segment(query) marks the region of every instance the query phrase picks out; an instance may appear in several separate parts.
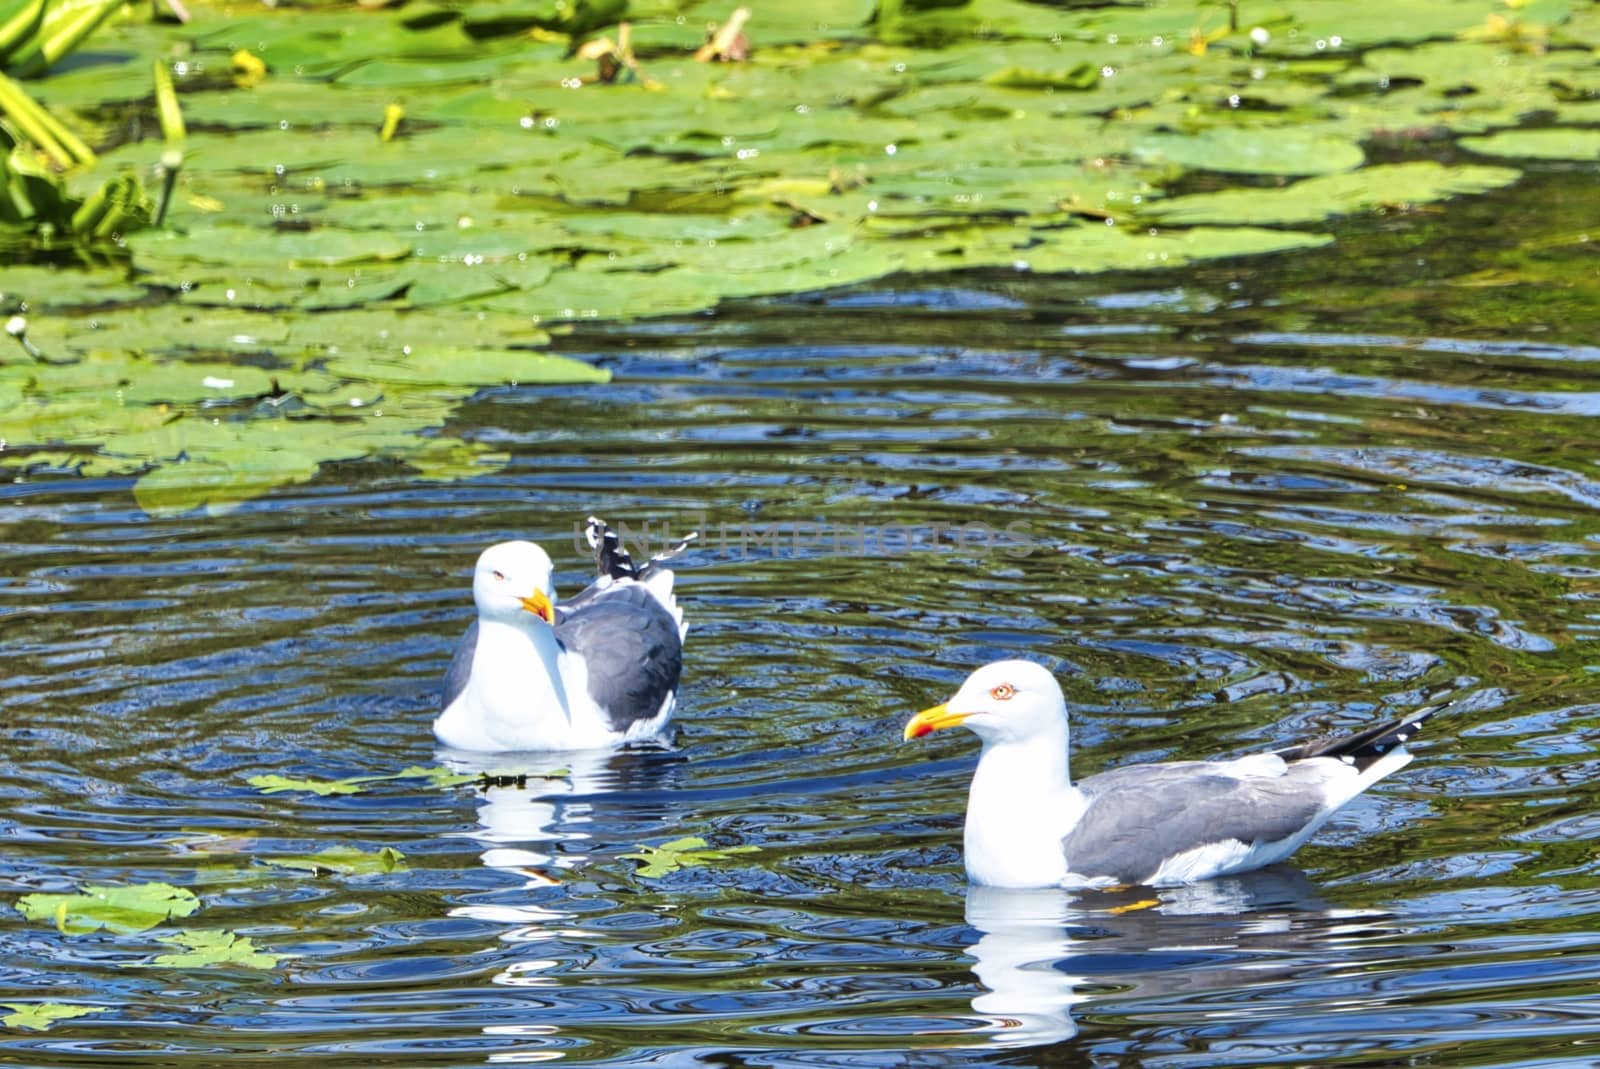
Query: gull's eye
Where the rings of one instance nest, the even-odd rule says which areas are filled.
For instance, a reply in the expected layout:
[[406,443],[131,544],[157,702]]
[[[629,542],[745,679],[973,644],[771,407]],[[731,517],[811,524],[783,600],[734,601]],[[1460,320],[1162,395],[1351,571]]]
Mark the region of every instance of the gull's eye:
[[1014,686],[1008,683],[1003,683],[991,689],[990,696],[996,700],[1001,701],[1005,701],[1009,700],[1014,696],[1015,690]]
[[493,570],[491,574],[496,581],[505,581],[506,577],[500,570]]

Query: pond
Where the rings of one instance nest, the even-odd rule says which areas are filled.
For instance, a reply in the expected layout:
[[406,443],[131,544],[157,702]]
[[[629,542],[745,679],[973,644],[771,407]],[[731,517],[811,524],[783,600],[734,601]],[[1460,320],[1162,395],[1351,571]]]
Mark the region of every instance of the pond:
[[[35,1066],[327,1064],[1016,1065],[1590,1064],[1600,1039],[1600,861],[1596,860],[1600,553],[1600,385],[1591,169],[1548,165],[1515,188],[1429,212],[1348,222],[1331,249],[1164,272],[1071,278],[961,273],[723,306],[716,314],[577,329],[557,350],[612,371],[613,383],[485,389],[460,408],[451,432],[510,457],[479,478],[426,483],[381,460],[337,465],[222,514],[145,514],[124,477],[20,477],[3,487],[3,889],[20,895],[159,880],[194,892],[199,911],[143,931],[87,932],[5,911],[2,1002],[62,1002],[100,1012],[0,1037],[4,1061]],[[960,822],[975,746],[960,732],[902,745],[899,727],[985,660],[1015,654],[1055,665],[1074,709],[1074,769],[1248,752],[1454,698],[1410,766],[1352,804],[1286,867],[1176,890],[1079,893],[969,891],[960,866]],[[573,526],[591,511],[650,534],[704,532],[677,572],[692,631],[674,744],[618,753],[476,759],[437,751],[428,730],[449,650],[470,617],[470,563],[484,544],[527,535],[551,548],[564,593],[587,581]],[[269,956],[267,967],[158,960],[186,930],[227,931]],[[685,836],[756,849],[655,876],[626,855]],[[262,775],[316,781],[376,776],[344,793],[262,789]]]

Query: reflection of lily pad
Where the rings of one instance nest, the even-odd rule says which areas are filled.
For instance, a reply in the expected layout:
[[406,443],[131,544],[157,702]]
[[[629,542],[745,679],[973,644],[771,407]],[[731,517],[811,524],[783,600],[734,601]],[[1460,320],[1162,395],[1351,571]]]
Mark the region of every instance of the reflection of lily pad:
[[157,882],[123,887],[89,886],[77,894],[28,894],[17,901],[16,908],[31,920],[49,921],[65,933],[83,933],[103,928],[117,932],[137,932],[153,928],[171,918],[188,916],[199,909],[200,902],[192,892],[169,884]]

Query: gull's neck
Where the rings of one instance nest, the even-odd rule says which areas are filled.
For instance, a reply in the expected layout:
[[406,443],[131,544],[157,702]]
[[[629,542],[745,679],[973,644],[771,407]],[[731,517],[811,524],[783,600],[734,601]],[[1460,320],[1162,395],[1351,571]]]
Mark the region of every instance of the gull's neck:
[[1058,883],[1067,873],[1061,841],[1076,814],[1075,795],[1069,779],[1067,729],[1064,716],[1058,728],[1022,741],[986,741],[971,784],[964,836],[966,865],[970,881],[978,884],[1005,887],[1040,887]]

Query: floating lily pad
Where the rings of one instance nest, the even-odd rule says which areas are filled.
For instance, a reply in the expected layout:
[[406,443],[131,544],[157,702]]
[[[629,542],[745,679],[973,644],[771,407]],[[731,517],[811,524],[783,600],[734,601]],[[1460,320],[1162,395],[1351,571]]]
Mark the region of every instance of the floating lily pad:
[[100,1013],[109,1012],[109,1008],[104,1007],[41,1002],[37,1003],[0,1003],[11,1012],[0,1017],[0,1023],[10,1028],[38,1031],[46,1030],[55,1022]]
[[350,777],[339,780],[322,780],[287,777],[275,774],[262,774],[249,777],[247,782],[268,794],[290,791],[303,791],[323,796],[357,793],[376,783],[405,779],[423,779],[429,786],[440,788],[475,782],[480,778],[476,775],[459,773],[440,767],[411,766],[396,773]]
[[351,847],[331,847],[312,855],[263,858],[265,862],[274,866],[303,870],[316,875],[336,874],[341,875],[381,874],[404,870],[407,866],[402,853],[391,847],[384,847],[375,852],[367,852]]
[[1140,216],[1178,225],[1209,223],[1262,225],[1307,223],[1384,206],[1405,206],[1431,203],[1457,195],[1481,193],[1513,183],[1520,175],[1518,171],[1502,167],[1464,166],[1448,167],[1428,160],[1410,163],[1369,167],[1346,174],[1306,179],[1284,188],[1235,190],[1154,201],[1139,209]]
[[526,351],[497,352],[477,349],[427,348],[393,355],[341,356],[325,362],[326,371],[344,378],[419,385],[479,385],[497,383],[603,383],[609,381],[611,373],[570,358]]
[[743,845],[712,849],[702,837],[685,837],[654,846],[638,844],[638,852],[618,855],[622,858],[640,862],[635,874],[643,878],[659,878],[684,868],[697,867],[727,860],[737,855],[759,852],[759,848],[751,845]]
[[189,930],[157,941],[184,949],[158,955],[145,964],[154,967],[181,968],[201,968],[220,966],[256,969],[271,969],[288,956],[262,951],[256,948],[250,938],[225,930]]
[[1274,175],[1315,175],[1339,173],[1361,166],[1365,157],[1361,147],[1350,139],[1300,127],[1276,126],[1261,128],[1216,127],[1193,135],[1153,134],[1139,140],[1133,147],[1133,155],[1144,162],[1176,165],[1197,170],[1228,173]]
[[23,896],[15,907],[30,920],[50,922],[63,932],[76,934],[105,929],[117,932],[139,932],[155,927],[172,918],[189,916],[199,909],[200,902],[191,891],[165,883],[157,882],[123,887],[86,886],[81,893],[71,894],[36,893]]
[[[1451,143],[1491,157],[1593,161],[1597,19],[1568,0],[1317,0],[1239,5],[1237,28],[1215,0],[1098,6],[999,0],[829,0],[751,9],[743,58],[704,64],[693,53],[732,9],[706,0],[639,0],[571,5],[521,0],[371,10],[334,5],[204,11],[184,28],[110,22],[92,64],[67,65],[29,87],[105,148],[100,164],[49,185],[57,196],[84,198],[121,173],[157,190],[163,143],[110,129],[147,104],[149,61],[184,56],[173,75],[190,127],[164,228],[135,233],[71,268],[20,267],[0,281],[0,306],[33,309],[30,335],[52,366],[0,357],[0,467],[130,477],[136,501],[151,511],[215,510],[315,476],[323,464],[369,457],[409,465],[418,478],[470,478],[506,457],[448,434],[452,415],[478,388],[506,383],[605,384],[607,372],[545,353],[547,324],[697,313],[732,299],[853,284],[901,272],[1010,268],[1056,272],[1157,269],[1209,257],[1256,255],[1326,244],[1327,234],[1265,228],[1314,225],[1333,215],[1432,202],[1504,186],[1514,171],[1417,163],[1365,166],[1366,155],[1429,160]],[[605,84],[564,34],[611,36],[625,13],[642,69]],[[245,48],[267,68],[234,84],[230,57]],[[406,120],[388,140],[378,135],[386,107],[403,105]],[[1161,201],[1196,171],[1206,192]]]
[[1462,148],[1483,155],[1512,158],[1568,160],[1584,161],[1600,159],[1600,129],[1552,128],[1535,130],[1507,131],[1484,137],[1463,138],[1461,142]]

